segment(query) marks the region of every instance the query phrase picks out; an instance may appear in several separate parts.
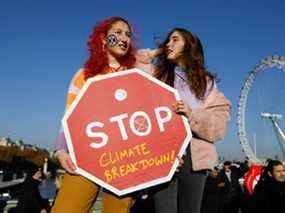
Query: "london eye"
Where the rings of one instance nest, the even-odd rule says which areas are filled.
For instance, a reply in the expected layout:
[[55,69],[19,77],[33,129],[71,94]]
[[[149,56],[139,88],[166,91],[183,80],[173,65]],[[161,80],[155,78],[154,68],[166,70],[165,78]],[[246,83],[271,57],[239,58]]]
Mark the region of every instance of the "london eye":
[[[266,72],[273,72],[282,71],[282,77],[278,77],[278,81],[281,82],[280,84],[285,81],[284,75],[285,71],[285,56],[272,56],[261,60],[254,68],[253,70],[249,72],[247,77],[241,90],[238,102],[237,124],[238,130],[238,136],[242,149],[242,150],[249,160],[254,163],[259,163],[263,160],[259,158],[253,150],[250,141],[247,126],[253,120],[247,119],[246,115],[246,111],[248,106],[248,97],[252,89],[255,84],[257,77],[261,76]],[[264,119],[269,119],[271,122],[276,136],[283,155],[283,160],[285,156],[285,137],[284,132],[278,123],[278,121],[282,120],[282,115],[277,112],[270,112],[262,110],[263,111],[258,112],[258,109],[253,109],[251,114],[257,114]],[[265,84],[269,84],[274,86],[275,82],[264,80],[264,81],[261,87]],[[285,91],[282,97],[276,99],[284,100],[285,96]],[[282,88],[283,89],[285,88],[284,83],[283,83]],[[274,103],[271,100],[270,103]],[[258,131],[262,133],[262,130]]]

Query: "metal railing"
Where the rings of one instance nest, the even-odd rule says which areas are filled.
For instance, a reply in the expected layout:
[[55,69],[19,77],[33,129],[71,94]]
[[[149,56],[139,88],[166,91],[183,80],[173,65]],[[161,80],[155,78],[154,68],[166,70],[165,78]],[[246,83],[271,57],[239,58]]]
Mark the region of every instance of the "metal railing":
[[[102,195],[100,192],[99,194],[96,201],[94,205],[94,208],[93,213],[101,213],[102,207]],[[3,213],[8,213],[9,211],[10,210],[16,207],[18,203],[18,200],[8,200],[6,203],[6,205],[3,210]],[[52,206],[53,201],[54,201],[53,199],[49,199],[50,206],[51,204]]]

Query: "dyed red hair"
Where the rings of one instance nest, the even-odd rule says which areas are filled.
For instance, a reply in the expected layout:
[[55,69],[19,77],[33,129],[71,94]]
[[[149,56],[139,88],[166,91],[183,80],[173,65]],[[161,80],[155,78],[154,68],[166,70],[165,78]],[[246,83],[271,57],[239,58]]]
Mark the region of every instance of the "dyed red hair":
[[[103,46],[102,38],[106,37],[108,31],[112,26],[115,22],[121,21],[125,23],[132,29],[129,23],[124,19],[120,17],[110,17],[99,23],[94,27],[87,44],[90,55],[84,65],[85,71],[85,79],[87,79],[103,72],[108,65],[108,61],[107,54]],[[131,42],[129,49],[126,55],[117,59],[119,61],[120,65],[128,69],[133,68],[136,60],[135,57],[135,49]],[[133,37],[132,40],[133,42]]]

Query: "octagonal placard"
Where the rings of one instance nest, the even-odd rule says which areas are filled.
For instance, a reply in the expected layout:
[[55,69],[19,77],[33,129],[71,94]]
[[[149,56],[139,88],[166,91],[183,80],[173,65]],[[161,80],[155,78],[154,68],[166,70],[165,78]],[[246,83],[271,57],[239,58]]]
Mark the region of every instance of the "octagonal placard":
[[104,75],[88,79],[70,108],[65,114],[62,120],[65,135],[70,155],[76,167],[76,171],[80,174],[118,195],[122,195],[165,182],[171,179],[179,162],[177,156],[182,156],[192,137],[188,121],[185,117],[178,115],[172,111],[172,104],[180,98],[176,90],[138,69],[133,69]]

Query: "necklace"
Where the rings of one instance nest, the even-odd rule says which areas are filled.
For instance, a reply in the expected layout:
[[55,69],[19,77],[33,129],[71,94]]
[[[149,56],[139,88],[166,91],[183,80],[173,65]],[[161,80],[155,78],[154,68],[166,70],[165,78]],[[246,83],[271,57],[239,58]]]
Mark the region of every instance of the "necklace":
[[122,65],[116,66],[118,65],[109,64],[110,72],[116,72],[120,70],[121,66]]

